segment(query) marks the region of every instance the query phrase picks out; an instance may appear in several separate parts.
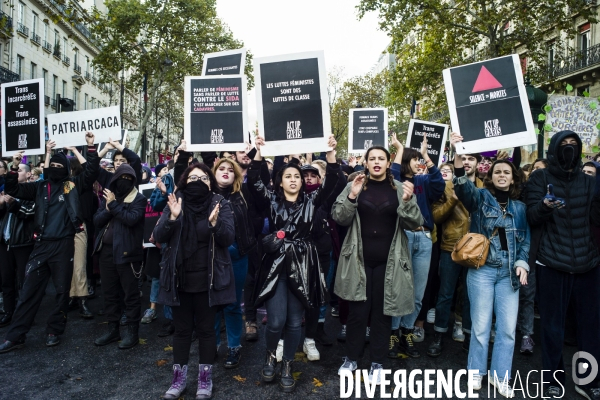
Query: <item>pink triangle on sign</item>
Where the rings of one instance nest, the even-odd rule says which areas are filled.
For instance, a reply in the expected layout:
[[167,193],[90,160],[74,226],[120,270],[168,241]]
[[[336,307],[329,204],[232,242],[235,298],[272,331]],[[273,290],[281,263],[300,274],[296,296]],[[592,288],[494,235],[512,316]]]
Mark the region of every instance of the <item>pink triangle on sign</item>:
[[502,86],[498,80],[493,76],[485,66],[482,66],[479,74],[472,91],[473,93],[488,90],[501,88]]

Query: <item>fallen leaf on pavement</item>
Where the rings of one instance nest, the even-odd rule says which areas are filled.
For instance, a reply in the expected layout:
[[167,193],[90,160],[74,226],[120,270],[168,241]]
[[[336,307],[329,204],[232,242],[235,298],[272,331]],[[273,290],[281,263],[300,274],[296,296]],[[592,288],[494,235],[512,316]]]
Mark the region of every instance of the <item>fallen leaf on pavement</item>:
[[244,383],[245,383],[245,382],[247,378],[244,378],[239,375],[235,375],[237,376],[232,377],[239,382]]
[[173,351],[173,347],[170,345],[169,345],[163,349],[165,350],[163,351]]
[[164,359],[159,359],[161,360],[156,361],[156,365],[160,367],[165,365],[168,364],[168,360]]
[[315,387],[319,387],[323,386],[323,383],[318,380],[317,378],[313,378],[313,383]]
[[144,345],[148,344],[147,343],[147,340],[145,339],[140,338],[139,340],[139,344]]
[[292,373],[294,380],[298,380],[300,376],[303,373],[301,372],[294,372]]

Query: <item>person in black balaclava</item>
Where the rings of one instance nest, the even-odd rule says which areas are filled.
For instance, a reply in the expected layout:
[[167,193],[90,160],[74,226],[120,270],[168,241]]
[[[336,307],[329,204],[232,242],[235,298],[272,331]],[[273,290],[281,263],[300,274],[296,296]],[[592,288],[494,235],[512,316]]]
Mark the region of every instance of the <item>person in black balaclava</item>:
[[[94,224],[99,231],[93,253],[98,253],[104,298],[105,312],[109,323],[108,332],[95,340],[96,346],[102,346],[120,340],[119,349],[127,349],[133,347],[139,342],[138,332],[141,309],[141,304],[138,281],[142,273],[144,220],[147,200],[135,187],[137,174],[129,164],[122,164],[115,172],[109,184],[108,189],[104,189],[104,199],[94,217]],[[123,311],[128,319],[122,341],[119,329],[119,320]],[[119,286],[123,289],[124,295],[125,311],[121,309]]]
[[[544,397],[560,397],[564,396],[565,378],[562,350],[564,340],[565,318],[570,299],[575,304],[578,329],[578,350],[590,353],[596,360],[600,360],[600,298],[597,293],[600,282],[600,255],[592,234],[592,226],[600,226],[600,198],[596,193],[596,180],[581,171],[582,142],[578,135],[571,131],[561,131],[552,136],[548,150],[548,167],[531,172],[524,198],[527,205],[527,218],[531,229],[541,229],[541,237],[537,253],[537,275],[541,324],[543,370],[548,370],[549,381],[544,388]],[[576,391],[587,398],[600,399],[600,374],[593,382],[575,385]],[[585,358],[580,358],[573,366],[582,362]],[[530,252],[536,251],[531,247]]]
[[79,193],[91,188],[98,175],[99,161],[94,144],[94,135],[88,131],[86,138],[88,149],[84,172],[73,178],[69,178],[70,167],[68,158],[61,152],[51,157],[50,166],[44,170],[44,180],[27,183],[18,183],[18,165],[14,165],[7,176],[5,190],[7,194],[24,201],[31,200],[36,202],[34,221],[34,235],[35,245],[25,268],[25,280],[13,318],[4,342],[0,346],[0,354],[23,347],[26,334],[30,329],[45,292],[48,280],[52,278],[56,293],[56,304],[48,319],[46,346],[54,346],[60,344],[59,335],[63,334],[66,326],[70,287],[73,271],[74,235],[83,229],[83,220],[81,212]]

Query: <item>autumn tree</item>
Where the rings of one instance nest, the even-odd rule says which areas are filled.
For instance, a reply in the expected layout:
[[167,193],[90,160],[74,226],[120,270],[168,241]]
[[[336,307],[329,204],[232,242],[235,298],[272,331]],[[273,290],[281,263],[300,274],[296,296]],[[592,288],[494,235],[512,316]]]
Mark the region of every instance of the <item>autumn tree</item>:
[[552,45],[555,56],[554,63],[560,62],[570,49],[568,40],[577,33],[574,21],[575,16],[591,22],[597,22],[595,3],[588,0],[453,0],[446,1],[432,0],[361,0],[358,7],[361,18],[366,12],[378,12],[380,20],[380,27],[389,34],[392,40],[389,51],[397,56],[397,66],[390,77],[389,94],[392,106],[404,110],[409,109],[413,99],[426,99],[422,105],[422,113],[431,115],[447,108],[442,77],[442,69],[519,52],[526,60],[527,73],[535,84],[554,80],[548,68],[548,48]]

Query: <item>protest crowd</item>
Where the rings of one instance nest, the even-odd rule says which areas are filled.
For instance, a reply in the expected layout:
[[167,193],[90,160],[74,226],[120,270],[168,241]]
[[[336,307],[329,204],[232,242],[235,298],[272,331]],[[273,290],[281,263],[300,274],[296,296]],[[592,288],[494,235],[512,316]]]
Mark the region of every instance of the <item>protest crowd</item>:
[[[213,396],[212,368],[236,368],[242,360],[243,341],[265,340],[266,352],[260,373],[264,382],[277,381],[284,392],[295,391],[294,354],[301,347],[311,362],[320,360],[319,347],[345,342],[346,352],[338,371],[355,370],[365,344],[370,343],[371,367],[368,379],[377,380],[386,358],[444,357],[444,341],[457,340],[468,354],[468,368],[480,371],[468,384],[479,391],[485,374],[501,395],[512,398],[511,369],[515,345],[526,355],[541,350],[544,370],[563,371],[562,343],[571,341],[600,360],[600,297],[596,294],[600,283],[600,205],[599,162],[581,162],[582,142],[571,130],[554,134],[546,157],[523,167],[518,146],[510,159],[503,150],[491,158],[475,154],[456,155],[439,168],[428,158],[426,137],[420,151],[406,147],[392,134],[393,159],[387,148],[373,145],[360,158],[336,159],[334,136],[328,140],[331,151],[264,158],[260,150],[270,145],[259,135],[245,151],[201,152],[198,160],[182,141],[173,160],[150,168],[142,164],[137,154],[113,140],[97,151],[92,131],[86,134],[85,157],[74,146],[63,151],[50,140],[42,172],[21,163],[22,152],[0,163],[1,272],[4,313],[1,317],[1,354],[22,348],[51,278],[56,291],[54,309],[47,317],[46,346],[58,346],[75,309],[86,320],[102,313],[109,323],[93,344],[130,349],[139,343],[139,324],[149,324],[162,315],[159,336],[173,336],[173,377],[164,399],[178,399],[188,384],[190,346],[197,340],[199,350],[197,400]],[[476,269],[456,263],[457,244],[468,232],[489,238],[489,252]],[[162,214],[152,231],[152,247],[142,247],[145,215],[148,206]],[[566,374],[558,373],[544,388],[545,397],[560,398]],[[336,339],[327,336],[324,327],[326,313],[339,318],[343,326]],[[586,399],[600,399],[599,380],[575,388]],[[223,321],[228,349],[226,360],[216,362]],[[143,280],[151,281],[150,306],[141,303]],[[152,180],[157,185],[148,200],[137,188]],[[104,300],[93,313],[88,302],[101,289]],[[424,323],[434,324],[433,337],[425,337]],[[534,343],[534,318],[540,318],[541,328]],[[458,133],[451,134],[451,148],[463,139]],[[266,308],[264,321],[257,320],[257,308]],[[112,160],[99,162],[113,148]],[[258,337],[260,323],[266,324],[263,337]]]

